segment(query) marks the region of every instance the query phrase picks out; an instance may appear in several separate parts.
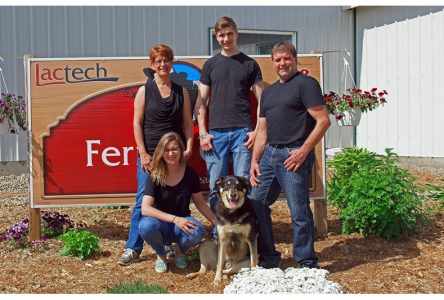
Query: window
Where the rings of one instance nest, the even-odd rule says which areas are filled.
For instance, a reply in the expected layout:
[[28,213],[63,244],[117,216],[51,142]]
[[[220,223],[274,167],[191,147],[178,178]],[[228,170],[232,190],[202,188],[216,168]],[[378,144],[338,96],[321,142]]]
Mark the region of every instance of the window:
[[[237,45],[240,50],[244,53],[248,55],[264,55],[271,54],[271,50],[274,44],[280,41],[286,40],[291,42],[297,47],[297,32],[287,31],[275,31],[255,30],[251,30],[239,29],[239,36],[237,41]],[[209,28],[210,40],[210,49],[209,54],[214,55],[220,51],[220,46],[216,38],[214,28]]]

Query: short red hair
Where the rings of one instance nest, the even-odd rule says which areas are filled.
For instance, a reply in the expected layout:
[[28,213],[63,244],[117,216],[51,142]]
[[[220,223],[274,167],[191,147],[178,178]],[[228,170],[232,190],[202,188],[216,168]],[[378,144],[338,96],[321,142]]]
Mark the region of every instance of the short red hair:
[[173,61],[174,57],[173,50],[168,46],[163,44],[159,44],[154,46],[153,46],[150,51],[149,55],[151,63],[154,63],[156,57],[161,56],[165,57],[171,61]]

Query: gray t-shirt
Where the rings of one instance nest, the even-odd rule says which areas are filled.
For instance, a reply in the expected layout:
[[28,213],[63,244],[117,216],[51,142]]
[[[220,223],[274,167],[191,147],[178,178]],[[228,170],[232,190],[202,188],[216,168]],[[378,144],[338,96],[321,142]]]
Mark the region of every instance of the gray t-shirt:
[[255,60],[240,52],[239,54],[229,57],[223,55],[219,53],[207,60],[203,67],[201,75],[200,82],[211,88],[211,95],[209,107],[209,129],[226,128],[247,127],[251,128],[251,106],[249,98],[249,92],[252,85],[262,79],[261,69]]

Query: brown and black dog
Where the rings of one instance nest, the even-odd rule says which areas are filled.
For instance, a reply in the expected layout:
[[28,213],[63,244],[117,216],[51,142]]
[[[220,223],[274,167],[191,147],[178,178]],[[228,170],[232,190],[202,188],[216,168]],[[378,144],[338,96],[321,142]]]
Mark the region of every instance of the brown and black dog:
[[215,270],[216,274],[213,283],[214,286],[218,286],[221,281],[222,274],[232,274],[236,273],[243,268],[252,268],[256,267],[258,262],[257,245],[258,226],[256,217],[252,209],[250,201],[247,196],[250,186],[249,182],[246,178],[237,176],[220,177],[216,182],[216,186],[218,197],[216,209],[218,240],[207,239],[202,242],[199,248],[201,266],[199,271],[194,273],[188,274],[186,277],[191,279],[210,270]]

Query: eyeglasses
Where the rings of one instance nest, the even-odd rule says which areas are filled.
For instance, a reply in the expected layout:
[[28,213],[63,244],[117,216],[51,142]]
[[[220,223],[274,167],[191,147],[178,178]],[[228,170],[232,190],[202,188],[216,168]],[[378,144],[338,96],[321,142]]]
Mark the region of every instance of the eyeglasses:
[[174,148],[166,148],[164,153],[166,154],[167,153],[172,152],[176,153],[180,151],[180,148],[176,147]]
[[168,58],[164,58],[162,59],[158,59],[154,60],[154,64],[158,66],[159,66],[163,63],[162,62],[165,64],[171,64],[171,60],[167,59]]

